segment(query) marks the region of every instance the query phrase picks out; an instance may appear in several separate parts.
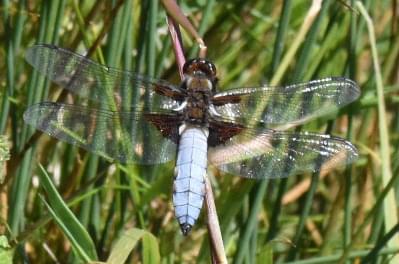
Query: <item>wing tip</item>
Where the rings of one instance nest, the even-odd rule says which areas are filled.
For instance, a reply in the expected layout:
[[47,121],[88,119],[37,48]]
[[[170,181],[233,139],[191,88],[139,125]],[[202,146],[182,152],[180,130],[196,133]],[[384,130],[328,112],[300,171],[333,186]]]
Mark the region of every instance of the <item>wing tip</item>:
[[28,124],[33,125],[35,118],[36,120],[37,115],[34,113],[37,113],[39,109],[40,110],[37,104],[30,106],[25,110],[23,114],[23,118],[24,122]]
[[347,154],[346,164],[350,164],[354,162],[359,158],[359,154],[358,150],[354,144],[347,140],[345,140],[345,149],[347,150],[348,156]]
[[52,44],[40,43],[32,46],[28,48],[27,49],[25,53],[25,60],[31,65],[37,68],[37,66],[45,63],[49,63],[49,62],[46,57],[43,56],[43,54],[53,52],[62,49],[57,46]]
[[51,112],[57,111],[62,107],[58,104],[54,102],[41,102],[32,105],[27,108],[23,114],[23,118],[24,122],[31,125],[36,126],[39,119],[42,118],[44,112],[51,110]]
[[33,66],[37,65],[38,60],[41,56],[38,55],[41,53],[40,48],[41,50],[44,46],[45,48],[47,44],[37,44],[28,48],[25,53],[25,59],[29,64]]
[[[339,148],[332,159],[336,161],[331,164],[334,166],[326,166],[328,171],[334,167],[341,167],[346,166],[350,164],[353,164],[359,157],[359,152],[355,145],[351,142],[343,138],[331,136],[330,139],[331,139],[338,143],[338,141],[340,146]],[[321,171],[325,171],[324,167]]]
[[332,80],[336,81],[339,85],[341,87],[346,90],[340,95],[342,96],[340,96],[342,100],[341,104],[344,105],[348,104],[356,100],[360,97],[361,93],[361,91],[359,85],[353,80],[349,78],[345,77],[331,77]]

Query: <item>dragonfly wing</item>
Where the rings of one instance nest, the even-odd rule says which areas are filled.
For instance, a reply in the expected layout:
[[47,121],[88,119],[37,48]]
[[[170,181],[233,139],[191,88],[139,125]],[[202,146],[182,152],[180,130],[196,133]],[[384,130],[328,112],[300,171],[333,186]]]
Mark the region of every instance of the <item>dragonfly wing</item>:
[[[36,69],[53,81],[68,90],[84,98],[110,105],[117,104],[133,105],[137,108],[141,107],[154,112],[155,108],[173,109],[179,106],[180,102],[183,98],[183,90],[163,80],[151,78],[129,71],[125,71],[99,64],[83,56],[68,50],[60,48],[54,45],[40,44],[29,48],[26,53],[26,60]],[[151,101],[151,104],[143,105],[147,101]],[[131,94],[125,94],[128,90]],[[128,98],[130,101],[125,103]],[[137,103],[142,101],[141,105]]]
[[269,124],[303,123],[310,119],[329,113],[357,99],[360,95],[360,91],[356,83],[349,79],[342,77],[331,77],[324,79],[278,87],[264,86],[252,88],[240,88],[230,90],[216,94],[213,98],[213,103],[217,112],[224,118],[234,121],[238,121],[243,124],[250,124],[254,121],[263,122]]
[[208,153],[208,158],[211,163],[226,172],[248,178],[260,179],[273,178],[282,178],[290,175],[308,171],[313,172],[329,170],[337,166],[353,162],[358,156],[356,148],[350,142],[340,138],[327,135],[308,133],[278,131],[266,128],[260,129],[254,129],[246,128],[238,135],[228,140],[225,144],[211,148]]
[[[49,102],[43,102],[29,107],[24,114],[24,120],[29,124],[57,139],[76,145],[110,160],[117,160],[123,163],[154,164],[163,163],[175,158],[176,152],[176,145],[172,137],[177,137],[177,116],[167,112],[161,113],[155,113],[147,114],[140,111],[117,112],[104,109],[89,108],[80,106]],[[162,125],[163,131],[170,133],[170,137],[166,138],[152,122],[155,116],[160,116],[169,117]]]

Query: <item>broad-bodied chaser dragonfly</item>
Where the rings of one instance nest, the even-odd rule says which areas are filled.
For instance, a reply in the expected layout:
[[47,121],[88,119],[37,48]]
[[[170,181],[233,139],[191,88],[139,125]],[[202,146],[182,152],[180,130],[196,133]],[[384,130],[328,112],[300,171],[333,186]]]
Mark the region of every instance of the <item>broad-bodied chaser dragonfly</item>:
[[315,172],[353,162],[358,156],[356,148],[349,142],[338,137],[302,132],[289,132],[276,129],[277,125],[299,124],[342,107],[358,98],[360,91],[355,82],[343,77],[333,77],[280,87],[263,86],[239,88],[218,92],[215,66],[210,61],[200,58],[187,61],[183,67],[184,79],[178,86],[166,81],[147,77],[133,72],[120,70],[99,64],[85,57],[58,47],[44,44],[31,47],[27,52],[26,59],[31,65],[54,82],[85,99],[89,99],[86,106],[52,102],[42,102],[29,107],[24,114],[24,121],[52,136],[107,158],[124,163],[151,164],[163,163],[176,158],[173,200],[176,216],[183,234],[188,234],[199,216],[204,197],[204,181],[209,163],[225,172],[253,179],[280,178],[306,171]]

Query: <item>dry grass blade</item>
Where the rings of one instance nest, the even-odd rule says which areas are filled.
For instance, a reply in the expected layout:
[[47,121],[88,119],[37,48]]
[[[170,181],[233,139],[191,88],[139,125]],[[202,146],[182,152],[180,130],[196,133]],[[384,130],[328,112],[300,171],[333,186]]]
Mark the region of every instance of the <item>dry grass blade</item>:
[[311,7],[310,7],[302,25],[294,41],[290,46],[290,48],[282,60],[276,72],[271,81],[271,85],[277,85],[281,80],[283,76],[286,72],[290,64],[303,41],[313,22],[317,16],[321,8],[323,0],[313,0]]
[[167,12],[173,17],[175,21],[181,25],[195,40],[198,44],[200,49],[199,56],[199,57],[203,58],[207,56],[206,55],[207,48],[203,40],[200,36],[197,31],[183,13],[177,4],[175,0],[162,0],[162,2]]
[[220,229],[216,207],[214,202],[214,198],[210,181],[209,181],[208,177],[205,177],[205,185],[206,195],[205,200],[206,202],[207,220],[208,229],[211,243],[212,251],[212,257],[214,263],[227,263],[227,260],[224,247]]

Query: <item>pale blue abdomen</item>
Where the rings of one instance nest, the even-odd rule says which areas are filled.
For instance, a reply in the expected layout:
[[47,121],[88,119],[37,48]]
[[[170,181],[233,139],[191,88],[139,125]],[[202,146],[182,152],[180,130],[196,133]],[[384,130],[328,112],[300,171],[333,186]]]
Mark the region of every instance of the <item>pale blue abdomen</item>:
[[203,203],[205,192],[204,190],[205,184],[204,178],[207,170],[207,141],[208,133],[207,129],[189,125],[183,125],[180,137],[178,150],[174,184],[173,201],[175,209],[175,215],[181,227],[183,234],[187,234],[195,223],[198,218]]

